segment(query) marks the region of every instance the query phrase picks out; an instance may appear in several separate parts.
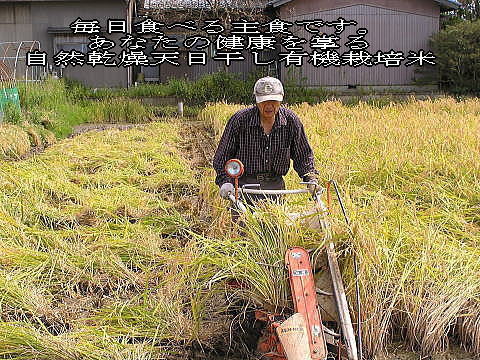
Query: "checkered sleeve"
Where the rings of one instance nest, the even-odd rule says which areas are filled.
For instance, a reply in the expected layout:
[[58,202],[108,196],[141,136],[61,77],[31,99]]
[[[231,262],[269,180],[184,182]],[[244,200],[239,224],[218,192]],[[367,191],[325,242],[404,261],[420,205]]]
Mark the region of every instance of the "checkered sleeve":
[[216,172],[216,178],[215,182],[218,186],[222,186],[225,182],[230,182],[230,178],[228,176],[225,172],[224,167],[226,162],[230,159],[235,156],[238,148],[238,115],[234,114],[227,123],[213,159],[213,166]]
[[297,115],[292,112],[294,126],[293,128],[294,130],[291,147],[291,157],[293,161],[293,165],[294,169],[302,179],[305,174],[310,173],[318,174],[318,172],[315,168],[314,163],[314,156],[313,151],[308,141],[303,125]]

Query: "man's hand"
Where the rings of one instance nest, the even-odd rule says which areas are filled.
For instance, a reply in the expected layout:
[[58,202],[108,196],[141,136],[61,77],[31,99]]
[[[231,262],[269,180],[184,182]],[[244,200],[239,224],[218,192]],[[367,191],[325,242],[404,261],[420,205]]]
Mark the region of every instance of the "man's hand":
[[229,194],[234,193],[235,190],[233,184],[232,184],[228,182],[226,183],[224,183],[220,188],[220,195],[223,199],[227,199],[229,198]]
[[316,180],[314,182],[316,183],[307,185],[307,187],[313,197],[318,191],[319,190],[319,186]]
[[312,184],[307,185],[307,187],[313,197],[318,191],[319,190],[319,186],[317,178],[314,174],[307,174],[303,176],[303,181],[311,183]]

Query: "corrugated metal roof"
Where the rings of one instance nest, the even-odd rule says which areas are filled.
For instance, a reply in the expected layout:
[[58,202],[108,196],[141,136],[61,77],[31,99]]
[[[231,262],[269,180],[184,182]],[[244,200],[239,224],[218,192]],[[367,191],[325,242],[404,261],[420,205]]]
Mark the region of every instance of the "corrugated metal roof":
[[446,8],[457,9],[462,5],[461,3],[455,0],[434,0],[438,3]]
[[[455,0],[432,0],[438,3],[443,7],[451,9],[458,9],[461,5],[461,3]],[[289,2],[293,0],[273,0],[268,2],[268,5],[275,7],[277,7]]]
[[[144,5],[142,6],[146,9],[208,9],[212,7],[212,2],[208,0],[144,0]],[[266,6],[269,0],[216,0],[215,5],[221,8],[246,8],[244,7],[253,8],[262,8]]]
[[[27,0],[0,0],[0,3],[5,2],[44,2],[48,1],[63,2],[75,2],[84,1],[82,0]],[[119,0],[120,2],[124,2],[128,4],[130,0]]]

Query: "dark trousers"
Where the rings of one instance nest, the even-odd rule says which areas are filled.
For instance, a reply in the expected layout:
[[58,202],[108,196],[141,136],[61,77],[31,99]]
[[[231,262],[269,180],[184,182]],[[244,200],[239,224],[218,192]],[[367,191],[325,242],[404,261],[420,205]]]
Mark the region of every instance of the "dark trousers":
[[[251,189],[276,190],[285,190],[285,183],[283,177],[279,176],[272,179],[259,181],[256,177],[252,176],[242,176],[239,180],[239,188],[246,184],[260,184],[260,187],[248,187]],[[283,195],[266,195],[248,194],[243,195],[239,195],[239,199],[246,205],[255,206],[256,202],[268,199],[274,201],[281,201]],[[232,206],[231,211],[232,221],[237,222],[240,215],[239,211],[236,207]]]

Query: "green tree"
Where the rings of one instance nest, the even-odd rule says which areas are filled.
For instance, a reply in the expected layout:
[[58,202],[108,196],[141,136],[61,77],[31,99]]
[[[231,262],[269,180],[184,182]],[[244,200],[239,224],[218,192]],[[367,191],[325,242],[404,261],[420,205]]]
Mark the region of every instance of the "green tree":
[[459,0],[462,4],[461,8],[458,10],[457,15],[466,20],[475,20],[480,19],[480,0]]
[[480,20],[475,21],[464,21],[448,26],[432,37],[431,44],[432,49],[437,57],[437,66],[439,79],[439,83],[442,87],[456,92],[467,93],[480,93]]

